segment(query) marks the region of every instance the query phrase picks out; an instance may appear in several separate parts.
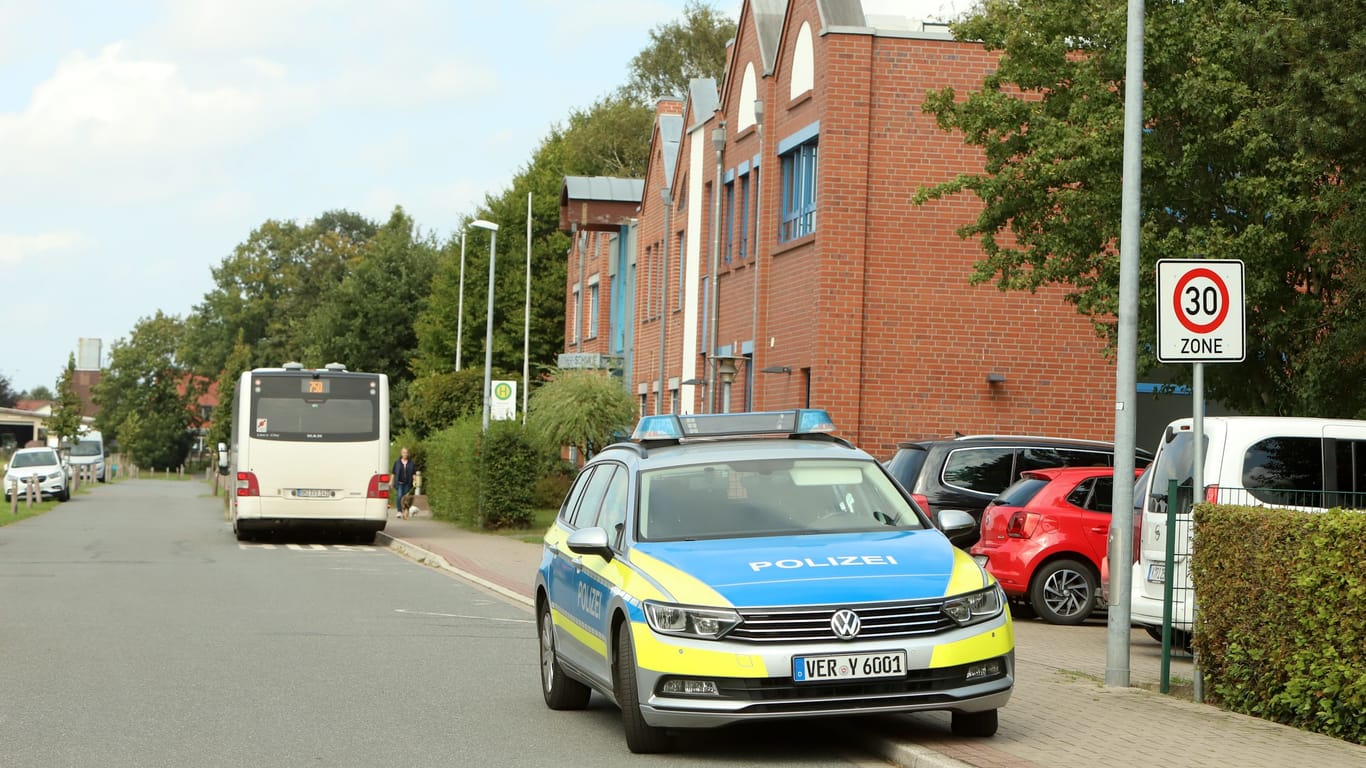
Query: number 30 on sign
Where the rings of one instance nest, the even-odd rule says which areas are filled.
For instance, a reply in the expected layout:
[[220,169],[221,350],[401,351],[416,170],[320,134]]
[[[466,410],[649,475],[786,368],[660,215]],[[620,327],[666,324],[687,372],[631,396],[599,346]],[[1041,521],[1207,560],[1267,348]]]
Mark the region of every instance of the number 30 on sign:
[[1245,324],[1243,262],[1236,260],[1160,260],[1157,265],[1158,331],[1158,357],[1161,362],[1239,362],[1245,358]]

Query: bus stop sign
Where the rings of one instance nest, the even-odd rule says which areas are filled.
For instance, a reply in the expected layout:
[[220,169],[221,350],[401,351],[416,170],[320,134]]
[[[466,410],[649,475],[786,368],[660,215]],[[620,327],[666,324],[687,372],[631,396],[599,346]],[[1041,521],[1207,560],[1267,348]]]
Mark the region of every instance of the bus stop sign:
[[1157,262],[1157,311],[1158,358],[1162,363],[1241,362],[1245,356],[1244,266],[1241,260],[1182,260],[1164,259]]

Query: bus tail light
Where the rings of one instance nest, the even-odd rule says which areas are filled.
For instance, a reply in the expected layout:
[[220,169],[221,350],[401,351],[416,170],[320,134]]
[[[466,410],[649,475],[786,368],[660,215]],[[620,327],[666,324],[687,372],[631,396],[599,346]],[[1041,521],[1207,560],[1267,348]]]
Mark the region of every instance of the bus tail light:
[[371,477],[367,492],[367,497],[372,499],[379,498],[387,499],[389,497],[390,483],[390,474],[376,474]]
[[260,496],[260,491],[258,479],[252,472],[242,471],[238,471],[236,477],[236,496],[241,497],[249,496],[254,497]]
[[1205,487],[1205,501],[1208,503],[1215,504],[1219,502],[1219,486],[1216,484]]

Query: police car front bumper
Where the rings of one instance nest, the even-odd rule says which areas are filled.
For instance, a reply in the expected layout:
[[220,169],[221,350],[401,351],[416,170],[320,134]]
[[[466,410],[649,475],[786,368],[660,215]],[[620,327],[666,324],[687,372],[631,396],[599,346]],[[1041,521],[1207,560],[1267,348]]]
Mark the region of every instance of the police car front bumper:
[[[752,720],[938,710],[976,712],[1004,707],[1013,692],[1014,673],[1013,629],[1004,615],[990,622],[928,637],[878,641],[766,646],[756,651],[752,643],[708,642],[710,652],[733,652],[741,666],[761,664],[767,676],[708,675],[704,669],[660,672],[640,666],[637,670],[642,715],[649,724],[659,727],[705,728]],[[909,670],[903,677],[809,682],[795,682],[792,673],[793,657],[905,650]],[[688,695],[669,693],[671,681],[705,681],[715,685],[715,693]],[[929,667],[938,649],[951,649],[947,658],[958,663]],[[964,658],[965,648],[982,652],[974,658]],[[680,647],[675,658],[686,658],[689,649]]]

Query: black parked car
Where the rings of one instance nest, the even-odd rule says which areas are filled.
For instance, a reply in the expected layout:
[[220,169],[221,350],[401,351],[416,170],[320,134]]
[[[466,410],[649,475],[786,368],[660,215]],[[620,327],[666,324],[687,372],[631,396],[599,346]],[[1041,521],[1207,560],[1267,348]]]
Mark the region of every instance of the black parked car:
[[[1018,479],[1025,470],[1067,466],[1114,466],[1114,446],[1108,442],[1046,437],[995,435],[972,435],[949,439],[914,440],[899,443],[896,453],[886,465],[889,472],[936,522],[943,509],[962,509],[980,522],[983,511],[993,498]],[[1135,466],[1145,468],[1152,460],[1152,452],[1135,449]]]

